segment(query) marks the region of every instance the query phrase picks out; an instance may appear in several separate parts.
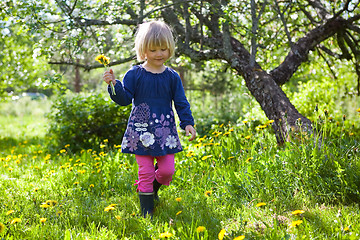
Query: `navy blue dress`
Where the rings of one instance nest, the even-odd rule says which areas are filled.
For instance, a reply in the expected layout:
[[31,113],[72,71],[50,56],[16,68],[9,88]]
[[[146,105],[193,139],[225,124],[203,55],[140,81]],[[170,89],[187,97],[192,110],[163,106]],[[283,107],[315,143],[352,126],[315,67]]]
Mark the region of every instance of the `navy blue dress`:
[[122,84],[118,79],[115,87],[116,95],[111,95],[110,85],[108,89],[111,99],[118,104],[125,106],[132,103],[132,109],[122,143],[122,152],[140,155],[163,156],[163,155],[176,153],[182,151],[182,147],[177,132],[174,114],[172,107],[173,103],[180,120],[180,126],[183,130],[188,125],[194,125],[194,120],[190,109],[190,105],[186,98],[181,80],[178,74],[172,69],[168,67],[161,73],[152,73],[148,71],[141,65],[135,65],[125,75]]

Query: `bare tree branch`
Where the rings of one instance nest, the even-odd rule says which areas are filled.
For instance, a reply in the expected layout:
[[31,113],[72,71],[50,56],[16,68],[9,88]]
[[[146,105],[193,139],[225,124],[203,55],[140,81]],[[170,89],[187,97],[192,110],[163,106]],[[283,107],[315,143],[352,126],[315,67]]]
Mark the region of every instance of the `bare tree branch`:
[[317,48],[317,50],[319,54],[324,60],[326,63],[328,67],[328,68],[332,74],[332,77],[333,75],[334,79],[337,79],[336,73],[334,72],[332,68],[331,69],[332,64],[330,64],[330,63],[326,57],[321,53],[320,48]]
[[[80,67],[82,68],[86,71],[88,71],[99,68],[103,68],[105,66],[102,64],[97,64],[91,65],[85,64],[81,64],[75,61],[72,60],[74,59],[71,59],[67,61],[52,61],[48,62],[49,64],[58,65],[71,65],[76,67]],[[135,55],[124,59],[123,59],[111,62],[110,62],[108,66],[113,66],[121,64],[134,60],[136,60],[136,56]]]
[[188,56],[192,59],[192,61],[198,62],[207,60],[218,59],[222,59],[224,54],[222,49],[204,50],[197,51],[190,47],[186,44],[178,42],[178,48],[180,48],[182,53]]
[[308,0],[309,5],[310,5],[317,10],[317,12],[321,19],[321,23],[322,22],[327,19],[331,17],[330,13],[327,11],[325,6],[318,0]]
[[288,39],[289,45],[291,48],[293,44],[291,38],[290,33],[287,26],[287,22],[286,21],[283,13],[280,8],[277,0],[275,0],[275,3],[276,9],[278,13],[283,24],[286,35]]
[[251,33],[252,31],[251,42],[251,51],[250,62],[250,66],[254,68],[255,64],[257,49],[258,45],[257,44],[257,33],[259,20],[264,10],[267,3],[267,1],[265,0],[259,13],[257,17],[256,14],[256,7],[255,0],[251,0],[251,10],[252,22],[252,26]]
[[79,17],[75,17],[77,18],[74,18],[80,26],[89,26],[96,25],[100,26],[113,25],[122,25],[135,26],[139,23],[138,22],[137,20],[123,19],[115,19],[115,21],[111,22],[104,20],[92,19],[88,19]]
[[293,46],[283,62],[276,68],[271,71],[270,73],[277,83],[277,84],[281,85],[288,81],[297,69],[307,58],[308,52],[321,42],[333,35],[340,30],[346,28],[347,21],[342,18],[337,18],[328,20],[325,24],[315,28],[308,33],[302,38],[297,41]]
[[318,48],[325,52],[327,54],[335,58],[342,59],[341,55],[340,55],[337,53],[332,52],[329,48],[327,48],[323,45],[320,44],[316,47]]

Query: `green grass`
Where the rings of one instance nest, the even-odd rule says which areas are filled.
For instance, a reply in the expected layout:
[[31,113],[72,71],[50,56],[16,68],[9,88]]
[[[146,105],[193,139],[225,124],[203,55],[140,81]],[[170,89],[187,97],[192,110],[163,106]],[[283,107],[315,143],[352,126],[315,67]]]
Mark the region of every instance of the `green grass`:
[[[157,205],[153,220],[140,218],[140,210],[134,182],[137,178],[137,165],[132,155],[123,154],[114,146],[107,146],[105,138],[95,149],[104,144],[99,152],[87,148],[78,153],[71,153],[65,142],[61,152],[48,152],[44,145],[46,119],[41,114],[36,116],[23,110],[24,114],[0,115],[2,134],[0,140],[0,221],[5,227],[0,236],[5,239],[160,239],[162,233],[172,233],[171,239],[217,239],[220,231],[225,228],[225,239],[235,239],[238,235],[249,239],[360,239],[359,188],[360,184],[359,137],[354,129],[345,128],[346,124],[324,121],[321,126],[324,131],[322,147],[314,146],[314,139],[301,135],[281,148],[277,145],[268,125],[263,129],[250,128],[251,122],[234,125],[214,125],[206,136],[199,136],[193,144],[182,138],[185,151],[176,155],[176,171],[171,185],[160,189],[160,201]],[[107,212],[103,210],[111,204],[117,204],[114,211]],[[292,215],[293,210],[305,210],[301,215]],[[206,229],[203,233],[195,230],[201,225]],[[57,203],[45,205],[49,199]],[[300,219],[299,226],[290,226]],[[22,220],[17,223],[10,223],[17,218]],[[47,218],[42,224],[40,218]],[[4,130],[5,125],[12,128]],[[263,202],[263,206],[256,205]]]

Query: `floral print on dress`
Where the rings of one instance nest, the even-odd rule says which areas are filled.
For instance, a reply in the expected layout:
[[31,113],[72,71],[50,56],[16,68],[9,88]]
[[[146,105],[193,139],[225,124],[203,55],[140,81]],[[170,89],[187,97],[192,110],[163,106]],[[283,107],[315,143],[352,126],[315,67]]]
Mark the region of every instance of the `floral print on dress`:
[[182,150],[179,138],[177,133],[173,111],[169,107],[169,112],[162,113],[158,115],[155,113],[151,113],[150,107],[146,103],[142,103],[136,106],[135,106],[132,112],[128,123],[128,127],[123,138],[122,149],[126,152],[146,153],[149,150],[153,150],[157,152],[163,152],[166,148],[173,150],[175,149]]
[[155,140],[154,139],[154,135],[152,133],[146,132],[140,136],[140,140],[142,143],[144,147],[148,147],[153,144],[154,144]]

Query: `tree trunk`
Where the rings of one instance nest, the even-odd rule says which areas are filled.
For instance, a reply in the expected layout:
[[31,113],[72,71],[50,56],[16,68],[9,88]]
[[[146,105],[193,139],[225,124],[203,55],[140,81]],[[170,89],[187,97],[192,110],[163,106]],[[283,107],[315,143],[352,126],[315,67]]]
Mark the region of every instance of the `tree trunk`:
[[[75,74],[74,89],[75,92],[78,93],[81,91],[81,78],[79,66],[75,66]],[[79,59],[77,59],[77,63],[79,64]]]
[[301,131],[312,131],[312,126],[311,121],[299,113],[278,84],[275,81],[271,75],[261,69],[259,65],[255,63],[255,67],[250,67],[249,61],[250,53],[244,48],[242,44],[235,39],[232,38],[231,42],[234,53],[228,61],[234,69],[236,69],[243,77],[249,90],[258,102],[265,113],[269,120],[274,120],[272,126],[275,131],[277,141],[280,145],[289,139],[289,133],[293,130],[298,131],[301,123]]

